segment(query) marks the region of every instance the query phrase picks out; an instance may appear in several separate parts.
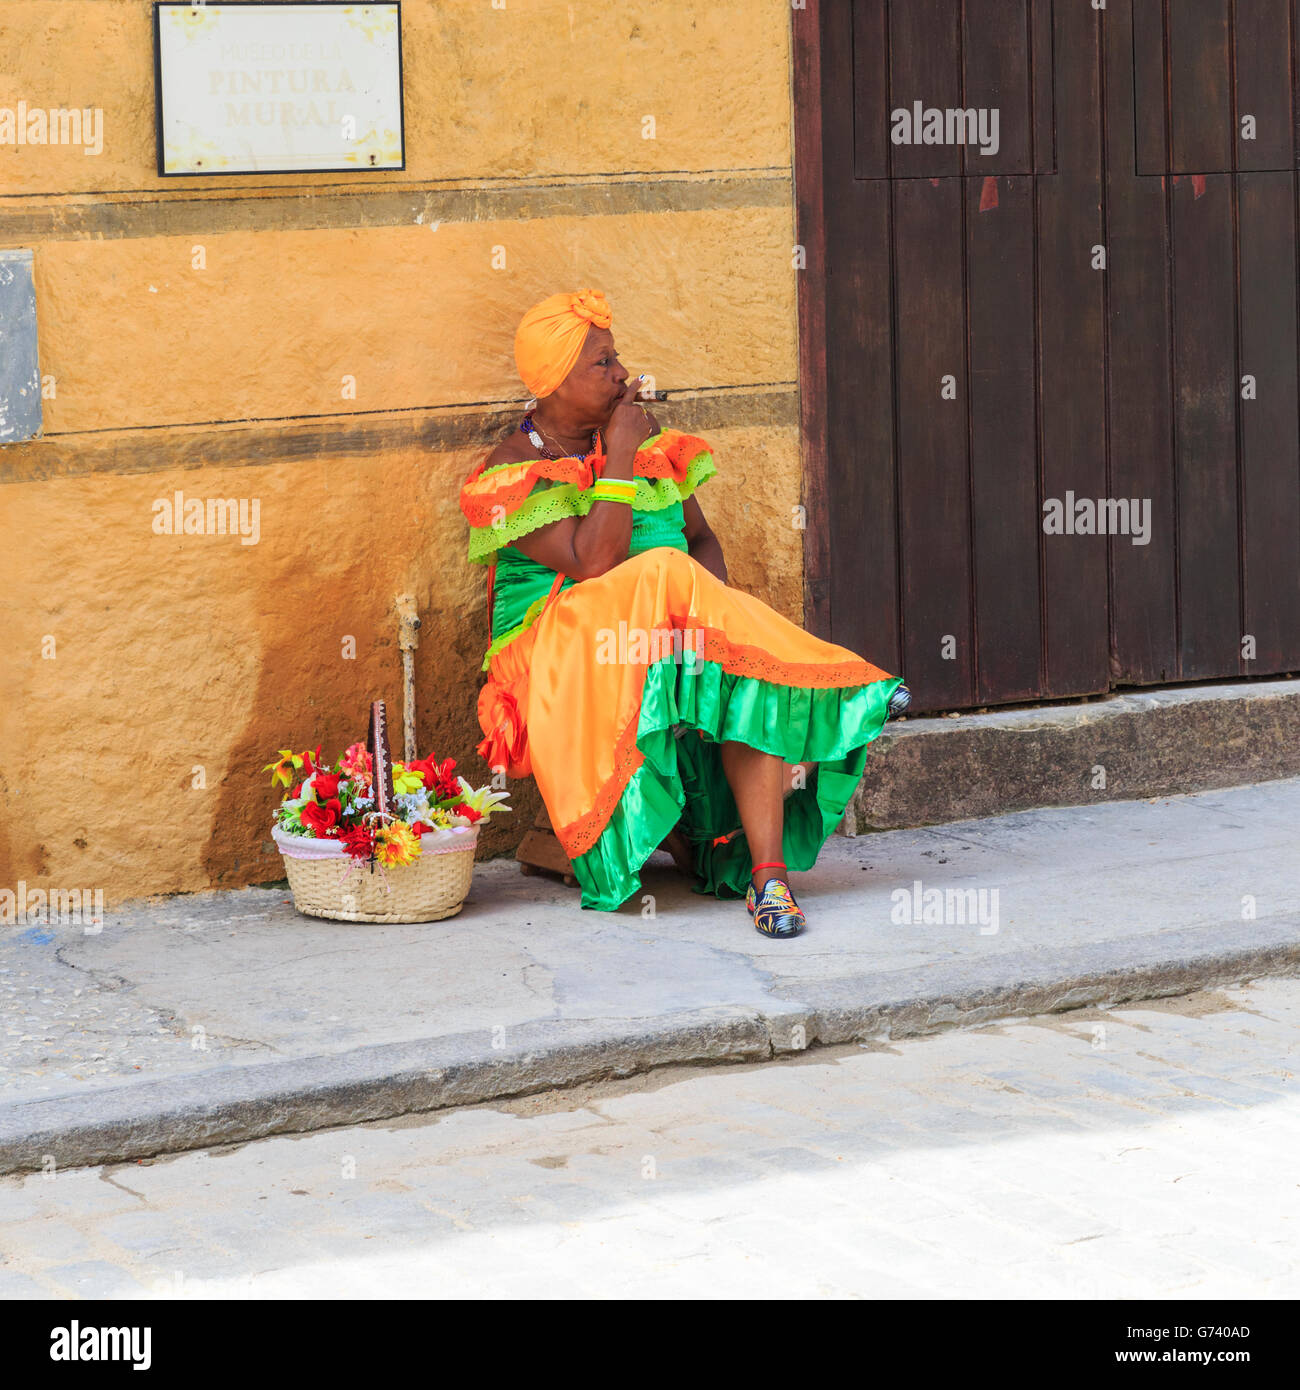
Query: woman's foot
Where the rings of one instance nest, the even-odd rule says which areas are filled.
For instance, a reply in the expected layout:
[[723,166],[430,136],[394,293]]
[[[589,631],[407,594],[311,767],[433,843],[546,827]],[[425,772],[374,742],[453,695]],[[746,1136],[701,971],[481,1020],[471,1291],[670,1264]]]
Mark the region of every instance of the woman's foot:
[[696,877],[693,857],[689,844],[679,826],[670,831],[659,848],[665,849],[670,853],[679,871],[690,877]]
[[798,935],[807,923],[785,879],[783,866],[781,875],[767,873],[770,866],[760,866],[752,877],[746,896],[746,904],[757,930],[764,935],[781,938]]

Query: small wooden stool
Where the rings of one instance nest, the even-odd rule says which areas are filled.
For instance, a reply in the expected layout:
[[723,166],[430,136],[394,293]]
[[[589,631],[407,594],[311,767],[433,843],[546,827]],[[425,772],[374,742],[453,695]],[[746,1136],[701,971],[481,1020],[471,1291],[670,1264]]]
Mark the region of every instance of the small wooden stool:
[[572,868],[572,864],[559,842],[544,804],[539,811],[532,829],[526,832],[517,850],[516,856],[523,874],[533,875],[543,871],[560,875],[567,886],[575,886],[577,881]]

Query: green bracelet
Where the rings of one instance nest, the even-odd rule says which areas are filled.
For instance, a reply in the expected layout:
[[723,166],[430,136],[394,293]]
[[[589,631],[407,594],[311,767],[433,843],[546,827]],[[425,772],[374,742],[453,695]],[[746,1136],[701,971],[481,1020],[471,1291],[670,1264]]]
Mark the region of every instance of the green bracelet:
[[596,480],[592,490],[593,500],[621,502],[631,505],[637,492],[635,480],[603,479]]

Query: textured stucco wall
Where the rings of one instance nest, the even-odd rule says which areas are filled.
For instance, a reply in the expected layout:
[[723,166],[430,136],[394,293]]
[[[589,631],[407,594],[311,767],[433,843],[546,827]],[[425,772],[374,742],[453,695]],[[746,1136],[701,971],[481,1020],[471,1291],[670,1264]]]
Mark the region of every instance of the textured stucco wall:
[[[106,145],[98,158],[65,147],[0,147],[0,246],[35,249],[41,372],[55,380],[40,441],[0,448],[0,509],[8,538],[0,583],[0,886],[102,887],[110,898],[279,878],[279,859],[265,850],[272,793],[259,768],[277,746],[323,742],[329,754],[362,733],[369,700],[383,696],[400,724],[400,673],[393,596],[413,591],[424,621],[417,661],[421,751],[453,756],[478,781],[474,703],[485,636],[483,572],[466,564],[457,486],[522,398],[509,349],[522,308],[552,290],[592,283],[610,295],[624,361],[676,395],[662,418],[712,440],[722,473],[700,492],[739,584],[798,617],[802,554],[790,511],[799,501],[787,0],[621,4],[404,0],[405,172],[161,180],[155,175],[151,9],[143,0],[16,0],[3,6],[6,70],[0,102],[101,107]],[[259,501],[258,544],[227,536],[154,534],[153,502],[175,494]],[[522,813],[485,838],[485,853],[509,847],[531,817],[530,783],[514,790]],[[656,139],[642,139],[643,116],[654,115]]]

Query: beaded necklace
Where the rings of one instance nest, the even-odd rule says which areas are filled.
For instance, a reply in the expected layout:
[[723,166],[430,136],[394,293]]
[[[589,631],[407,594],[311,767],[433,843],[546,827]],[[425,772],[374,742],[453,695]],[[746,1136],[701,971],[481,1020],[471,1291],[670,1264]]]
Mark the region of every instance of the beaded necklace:
[[[533,446],[538,449],[542,456],[554,460],[562,456],[550,451],[544,443],[535,426],[532,416],[528,413],[522,421],[519,428],[529,439]],[[567,455],[580,461],[585,460],[590,452],[594,452],[598,445],[598,432],[593,430],[589,450],[580,454]]]

